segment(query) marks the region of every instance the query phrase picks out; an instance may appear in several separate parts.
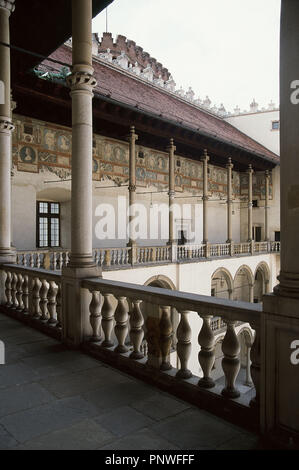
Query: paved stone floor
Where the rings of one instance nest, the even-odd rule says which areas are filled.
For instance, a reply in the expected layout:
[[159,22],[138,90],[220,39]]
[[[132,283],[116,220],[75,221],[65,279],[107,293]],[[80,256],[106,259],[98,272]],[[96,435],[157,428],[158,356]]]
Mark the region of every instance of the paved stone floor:
[[58,342],[44,335],[0,314],[0,339],[5,343],[6,353],[6,364],[0,366],[0,449],[54,449],[165,450],[182,449],[186,450],[215,449],[254,449],[258,447],[258,437],[192,406],[80,353],[67,350]]

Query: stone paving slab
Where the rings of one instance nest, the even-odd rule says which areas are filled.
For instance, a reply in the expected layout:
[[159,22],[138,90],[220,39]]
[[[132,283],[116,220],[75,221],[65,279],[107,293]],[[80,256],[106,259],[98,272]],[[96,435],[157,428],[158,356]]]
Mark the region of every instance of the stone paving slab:
[[256,435],[249,433],[189,404],[108,366],[78,351],[70,351],[58,342],[11,319],[0,315],[0,338],[5,342],[7,364],[0,367],[0,449],[67,449],[142,450],[253,449],[258,447],[258,440]]

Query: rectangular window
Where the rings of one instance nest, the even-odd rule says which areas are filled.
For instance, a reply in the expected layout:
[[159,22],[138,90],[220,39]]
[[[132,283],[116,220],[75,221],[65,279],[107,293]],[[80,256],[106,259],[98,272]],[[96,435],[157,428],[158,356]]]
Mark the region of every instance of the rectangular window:
[[280,242],[280,231],[275,231],[275,241]]
[[41,248],[56,247],[60,247],[60,204],[56,203],[37,201],[37,247]]
[[279,130],[280,126],[280,121],[272,121],[272,130]]

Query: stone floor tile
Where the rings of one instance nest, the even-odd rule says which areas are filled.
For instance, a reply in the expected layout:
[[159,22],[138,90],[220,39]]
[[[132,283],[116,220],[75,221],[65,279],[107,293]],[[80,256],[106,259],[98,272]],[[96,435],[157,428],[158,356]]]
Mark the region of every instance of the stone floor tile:
[[37,438],[24,444],[21,448],[29,450],[94,450],[115,438],[115,436],[105,429],[98,423],[90,419],[88,419],[64,429],[59,430]]
[[0,419],[0,422],[13,437],[21,443],[25,442],[41,435],[61,429],[65,428],[83,420],[83,419],[96,416],[97,412],[91,404],[79,397],[75,397],[69,399],[59,400],[55,402],[28,410],[9,415]]
[[107,445],[99,448],[99,450],[164,450],[175,450],[179,449],[178,447],[164,438],[156,434],[151,430],[146,429],[126,436]]
[[95,421],[101,424],[115,435],[121,437],[153,424],[154,422],[152,419],[139,412],[128,406],[123,406],[111,412],[106,413],[95,419]]
[[38,384],[34,383],[32,384],[26,384],[11,388],[7,388],[0,390],[0,417],[3,417],[7,415],[32,408],[52,401],[55,397],[42,387]]

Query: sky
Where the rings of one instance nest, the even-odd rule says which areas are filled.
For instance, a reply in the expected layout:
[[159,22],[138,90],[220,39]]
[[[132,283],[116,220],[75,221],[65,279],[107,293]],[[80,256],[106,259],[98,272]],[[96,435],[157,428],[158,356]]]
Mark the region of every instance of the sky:
[[[267,107],[271,100],[279,104],[279,54],[280,0],[115,0],[108,8],[108,31],[116,38],[117,34],[121,34],[134,41],[171,72],[178,88],[182,87],[187,91],[190,85],[198,96],[202,99],[208,95],[213,103],[218,106],[223,103],[227,111],[233,111],[237,104],[242,110],[247,110],[254,97],[260,107]],[[93,20],[93,31],[102,34],[106,29],[106,13],[104,11]]]

